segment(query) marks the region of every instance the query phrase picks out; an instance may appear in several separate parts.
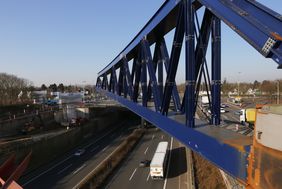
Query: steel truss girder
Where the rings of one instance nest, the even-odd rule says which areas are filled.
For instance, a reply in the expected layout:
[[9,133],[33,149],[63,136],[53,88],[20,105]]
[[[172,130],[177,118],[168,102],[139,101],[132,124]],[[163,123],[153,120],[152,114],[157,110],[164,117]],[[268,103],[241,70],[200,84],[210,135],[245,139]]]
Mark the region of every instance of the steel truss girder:
[[147,83],[147,66],[145,60],[145,56],[143,51],[141,51],[142,62],[141,63],[141,81],[142,97],[142,105],[145,107],[147,107],[148,98],[147,95],[147,88],[148,90]]
[[220,124],[220,106],[221,98],[220,94],[221,90],[220,85],[221,87],[221,28],[220,21],[215,15],[212,20],[212,92],[212,108],[211,112],[212,114],[212,122],[215,126]]
[[184,33],[184,25],[183,27],[184,19],[184,15],[183,4],[181,4],[178,16],[178,21],[175,29],[175,33],[173,41],[173,44],[171,52],[170,61],[168,66],[167,75],[164,91],[164,92],[161,109],[162,114],[167,114],[168,112],[170,102],[172,93],[173,86],[175,85],[175,78],[178,65],[180,56],[181,49],[183,41]]
[[[159,56],[159,51],[158,47],[159,48],[157,43],[156,43],[154,51],[153,60],[152,59],[153,63],[152,65],[153,67],[154,73],[156,74],[158,64]],[[152,82],[150,78],[148,88],[148,100],[151,100],[152,96]],[[162,91],[158,89],[160,94],[161,92],[162,94]],[[157,86],[158,86],[158,82],[156,81],[157,82]],[[149,47],[150,49],[150,44]]]
[[[234,146],[228,144],[228,143],[221,141],[206,133],[204,128],[193,129],[185,126],[185,123],[179,122],[174,119],[167,118],[166,116],[152,110],[148,108],[117,95],[101,89],[96,89],[101,93],[106,95],[123,105],[133,112],[140,116],[149,122],[155,125],[173,137],[177,138],[178,140],[210,161],[214,164],[235,177],[239,179],[243,182],[246,182],[246,167],[248,155],[250,149],[250,145],[244,145],[240,151]],[[212,127],[210,132],[215,132],[214,128],[220,131],[225,130],[218,127]],[[248,137],[237,134],[246,140]],[[207,129],[209,130],[209,126]]]
[[160,107],[160,92],[157,86],[157,81],[155,73],[156,68],[154,68],[154,67],[150,50],[150,47],[148,41],[145,39],[141,42],[144,55],[145,63],[147,65],[150,79],[150,81],[149,83],[152,87],[154,98],[155,110],[158,111],[159,111]]
[[113,89],[113,93],[115,93],[119,94],[119,89],[117,79],[115,66],[114,68],[113,66],[112,70],[112,74],[113,86],[114,84]]
[[[242,181],[246,181],[246,172],[247,156],[249,152],[249,145],[243,144],[237,141],[226,142],[224,131],[218,127],[209,126],[191,129],[194,125],[194,115],[196,107],[196,101],[202,76],[204,76],[206,88],[212,90],[212,124],[218,125],[220,120],[220,73],[221,66],[220,55],[220,19],[233,29],[262,54],[273,59],[281,66],[281,53],[282,29],[281,18],[276,16],[274,12],[253,1],[247,0],[232,1],[228,0],[167,0],[148,23],[118,56],[98,74],[97,89],[102,91],[145,119],[159,127],[208,159],[221,168]],[[185,111],[185,117],[183,122],[175,121],[161,114],[172,115],[177,118],[176,112],[181,109],[179,95],[176,87],[175,80],[184,33],[185,32],[186,88],[182,106]],[[194,13],[200,6],[205,6],[210,10],[206,10],[197,40],[196,49],[194,45]],[[211,31],[212,29],[212,86],[211,84],[205,58]],[[174,40],[170,57],[167,51],[164,36],[175,27]],[[146,106],[150,100],[153,92],[155,112]],[[138,104],[139,89],[140,81],[142,93],[142,106]],[[164,62],[167,75],[164,89],[163,86],[163,66]],[[150,50],[150,46],[156,44],[153,61]],[[127,63],[134,58],[131,74]],[[175,110],[169,109],[171,97],[175,105]],[[117,69],[120,69],[118,81],[115,75]],[[241,145],[238,149],[232,142],[237,142]],[[149,87],[147,83],[147,72],[149,72]],[[243,8],[238,6],[241,3],[245,4]],[[107,77],[110,73],[110,84]],[[216,133],[214,128],[223,134]],[[129,93],[131,101],[126,97]],[[158,77],[155,76],[158,68]]]
[[[203,20],[201,26],[201,28],[200,29],[197,21],[197,24],[198,28],[200,31],[199,30],[199,35],[197,39],[197,44],[195,52],[196,69],[196,73],[198,84],[197,82],[197,87],[196,92],[197,90],[196,98],[194,99],[198,99],[198,95],[200,84],[201,86],[202,75],[204,75],[204,80],[207,86],[206,76],[205,74],[206,58],[206,54],[210,37],[211,26],[212,18],[212,14],[207,8],[204,13]],[[210,96],[208,92],[210,90],[206,89],[208,98],[210,99]],[[195,101],[195,111],[197,106],[197,101]],[[212,100],[209,100],[209,105],[211,101]],[[197,16],[196,19],[198,21]],[[211,107],[211,105],[208,106]]]
[[[170,60],[168,53],[167,46],[166,48],[166,43],[163,37],[160,40],[160,48],[159,46],[160,54],[160,58],[164,64],[166,72],[167,74],[168,72]],[[174,105],[176,111],[180,111],[180,99],[176,84],[175,79],[173,83],[172,93],[172,97]],[[163,93],[162,95],[162,100],[163,98]]]
[[268,58],[272,58],[278,65],[278,68],[282,68],[282,23],[280,14],[273,11],[257,2],[248,0],[239,0],[235,1],[225,0],[198,0],[201,4],[209,8],[209,10],[221,20],[225,22],[228,26],[255,48],[259,53]]
[[118,82],[118,86],[119,90],[118,91],[118,95],[122,95],[121,94],[123,91],[123,71],[124,73],[123,69],[120,68],[119,77]]
[[133,99],[133,87],[131,75],[129,69],[128,62],[125,56],[123,59],[123,67],[120,68],[123,69],[124,69],[125,76],[126,76],[125,78],[126,82],[126,86],[128,86],[128,88],[127,88],[130,98]]
[[185,101],[184,101],[186,106],[185,110],[186,120],[186,126],[191,127],[195,127],[195,121],[194,116],[195,112],[194,108],[195,102],[195,84],[196,80],[195,69],[195,47],[194,26],[194,9],[192,5],[192,1],[190,0],[186,0],[184,4],[184,14],[185,36],[185,54],[186,66],[185,73],[186,71],[185,94]]
[[164,85],[163,80],[163,60],[161,59],[160,48],[160,44],[161,43],[157,42],[155,48],[154,55],[157,57],[153,57],[157,59],[153,61],[157,64],[158,74],[158,84],[160,95],[160,99],[162,102],[163,96],[163,83]]
[[135,78],[134,88],[133,95],[133,101],[136,102],[137,102],[138,96],[139,86],[141,75],[141,55],[139,52],[136,59],[136,63]]

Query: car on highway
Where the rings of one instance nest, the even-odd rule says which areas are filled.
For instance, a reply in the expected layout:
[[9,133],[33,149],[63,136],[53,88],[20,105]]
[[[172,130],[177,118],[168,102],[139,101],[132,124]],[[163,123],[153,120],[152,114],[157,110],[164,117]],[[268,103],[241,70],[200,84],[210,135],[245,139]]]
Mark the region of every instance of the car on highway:
[[241,115],[241,111],[240,110],[238,111],[234,111],[234,114],[237,115]]
[[229,107],[227,104],[223,103],[221,103],[221,108],[224,108]]
[[[223,113],[227,112],[224,108],[220,108],[220,113]],[[207,112],[210,114],[211,114],[211,110],[209,108]]]
[[220,108],[220,112],[223,113],[227,112],[226,111],[224,108]]
[[142,160],[141,162],[140,160],[139,167],[147,167],[150,163],[150,161],[148,160]]
[[85,153],[85,149],[79,149],[73,154],[76,156],[80,156],[84,154]]

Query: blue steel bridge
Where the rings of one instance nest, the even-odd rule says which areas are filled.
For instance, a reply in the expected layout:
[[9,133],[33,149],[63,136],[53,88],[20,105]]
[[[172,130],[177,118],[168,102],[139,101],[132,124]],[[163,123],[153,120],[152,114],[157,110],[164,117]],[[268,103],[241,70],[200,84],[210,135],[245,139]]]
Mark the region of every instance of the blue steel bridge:
[[[149,122],[155,125],[170,135],[176,138],[188,147],[231,175],[247,186],[258,188],[281,186],[281,180],[275,180],[270,185],[266,184],[265,178],[259,177],[257,182],[252,182],[254,176],[247,170],[251,160],[249,158],[253,144],[253,139],[219,127],[220,119],[221,65],[221,22],[225,23],[263,56],[273,60],[277,65],[278,69],[282,67],[282,16],[254,0],[167,0],[129,44],[118,54],[114,60],[98,73],[96,87],[98,91],[114,99]],[[212,92],[209,96],[210,101],[211,119],[210,124],[206,124],[202,121],[195,118],[200,85],[201,83],[205,84],[207,90]],[[185,91],[184,96],[180,97],[175,81],[176,75],[185,72]],[[182,45],[185,56],[185,70],[179,70],[178,68]],[[167,44],[164,36],[174,29],[173,44]],[[211,44],[211,60],[207,60],[206,56],[209,43]],[[203,17],[200,22],[198,15],[199,9],[204,9]],[[282,177],[282,172],[280,169],[276,174],[277,178]],[[171,46],[171,53],[168,52],[167,46]],[[207,61],[211,61],[211,66],[208,66]],[[152,54],[151,49],[154,44],[154,50]]]

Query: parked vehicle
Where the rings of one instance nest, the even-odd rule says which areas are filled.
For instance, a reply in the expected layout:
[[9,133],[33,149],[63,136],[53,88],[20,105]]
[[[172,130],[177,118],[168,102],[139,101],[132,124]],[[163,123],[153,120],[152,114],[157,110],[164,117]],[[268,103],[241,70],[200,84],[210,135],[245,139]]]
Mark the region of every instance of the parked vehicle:
[[152,160],[150,164],[150,175],[152,179],[163,179],[165,175],[166,167],[167,163],[168,151],[168,142],[160,142],[158,145],[158,146]]

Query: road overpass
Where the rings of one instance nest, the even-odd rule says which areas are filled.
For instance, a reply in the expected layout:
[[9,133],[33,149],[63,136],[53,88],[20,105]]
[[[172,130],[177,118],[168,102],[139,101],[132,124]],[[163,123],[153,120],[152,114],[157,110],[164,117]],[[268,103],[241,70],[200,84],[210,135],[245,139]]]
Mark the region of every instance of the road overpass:
[[[98,74],[96,85],[97,91],[113,99],[122,105],[158,127],[169,136],[173,137],[217,166],[246,186],[254,188],[274,188],[282,185],[281,156],[282,152],[281,137],[281,120],[282,115],[281,106],[265,106],[259,113],[259,118],[255,125],[259,127],[251,138],[220,126],[221,118],[220,112],[221,68],[221,22],[225,23],[264,57],[271,59],[277,63],[278,68],[282,68],[282,26],[281,15],[255,1],[247,0],[167,0],[130,43],[102,70]],[[72,156],[65,160],[67,164],[57,170],[57,175],[51,173],[54,188],[58,184],[67,185],[63,187],[72,187],[73,183],[65,184],[67,180],[71,181],[70,176],[84,174],[73,181],[78,180],[85,175],[83,171],[88,164],[88,158],[77,164]],[[195,117],[200,84],[205,83],[207,91],[212,91],[209,96],[211,115],[211,121],[208,123]],[[176,75],[184,71],[185,79],[185,90],[183,98],[180,97],[175,81]],[[171,54],[169,54],[165,35],[173,30],[174,33]],[[185,70],[179,70],[178,66],[183,43],[185,54]],[[211,40],[211,70],[208,69],[207,56],[208,45]],[[128,179],[133,180],[135,174],[139,174],[138,169],[129,164],[129,169],[135,168]],[[92,147],[93,153],[89,153],[89,160],[96,155],[95,147],[90,143],[89,147]],[[203,18],[200,23],[198,13],[200,9],[204,9]],[[26,186],[34,181],[35,177],[22,184]],[[130,183],[125,183],[125,187],[131,187]],[[97,145],[105,146],[103,142]],[[125,178],[121,174],[120,180]],[[65,176],[57,176],[65,173]],[[151,49],[154,45],[153,54]],[[158,184],[149,182],[153,185]],[[270,129],[266,128],[266,124]]]
[[[261,164],[254,164],[253,162],[262,162],[261,156],[257,156],[261,144],[266,144],[257,141],[261,139],[260,134],[253,139],[220,127],[220,103],[221,67],[221,20],[225,23],[262,55],[273,60],[278,64],[278,68],[282,68],[282,53],[281,49],[282,33],[282,26],[281,15],[255,1],[245,0],[232,1],[228,0],[167,0],[128,45],[117,55],[115,59],[99,72],[96,84],[97,90],[120,103],[132,111],[163,130],[163,131],[176,138],[188,147],[197,152],[220,168],[234,177],[245,185],[257,188],[270,188],[276,185],[282,185],[281,181],[276,180],[269,183],[269,178],[260,177],[260,173],[269,169]],[[211,91],[210,99],[211,123],[207,124],[195,118],[199,88],[202,81],[205,83],[207,91]],[[184,97],[180,99],[175,80],[176,74],[182,71],[185,75],[185,88]],[[165,35],[174,29],[174,33],[171,54],[168,53]],[[185,70],[178,70],[179,59],[183,43],[185,44]],[[206,55],[210,38],[211,40],[211,70],[208,69]],[[265,154],[274,158],[276,163],[281,161],[280,155],[282,148],[274,148],[280,152],[275,155]],[[197,14],[201,7],[205,10],[201,24]],[[277,177],[281,176],[281,170],[271,170]],[[270,125],[276,125],[276,130],[280,130],[276,123],[270,121]],[[280,141],[275,141],[274,146],[281,146]],[[154,44],[154,50],[152,54],[151,49]],[[153,106],[148,105],[150,102]]]

